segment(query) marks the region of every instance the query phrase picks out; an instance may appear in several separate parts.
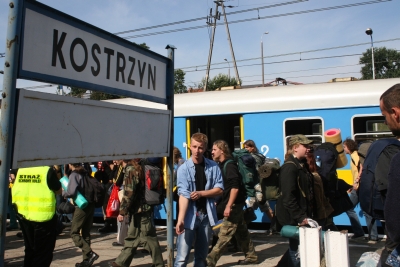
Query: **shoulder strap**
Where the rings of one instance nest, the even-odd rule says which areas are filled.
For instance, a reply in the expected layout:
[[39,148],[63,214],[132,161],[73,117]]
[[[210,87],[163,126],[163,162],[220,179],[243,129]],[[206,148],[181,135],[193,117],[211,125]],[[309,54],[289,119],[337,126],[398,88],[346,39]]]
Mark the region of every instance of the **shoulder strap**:
[[400,142],[395,139],[391,139],[387,138],[389,139],[381,139],[374,142],[373,142],[368,150],[368,153],[364,163],[363,168],[370,169],[368,170],[374,172],[376,171],[369,168],[376,166],[375,165],[383,150],[389,145],[395,145],[400,147]]
[[226,165],[230,162],[235,162],[231,159],[227,160],[224,164],[223,169],[224,176],[226,177]]

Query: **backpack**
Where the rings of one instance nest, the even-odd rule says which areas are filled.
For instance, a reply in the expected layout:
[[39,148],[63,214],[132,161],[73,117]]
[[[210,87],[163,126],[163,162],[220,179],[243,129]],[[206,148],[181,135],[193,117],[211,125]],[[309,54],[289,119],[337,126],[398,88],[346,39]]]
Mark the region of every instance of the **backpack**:
[[315,159],[317,167],[317,171],[321,178],[323,182],[324,190],[326,197],[332,197],[337,188],[337,181],[338,179],[336,169],[336,164],[338,157],[338,153],[335,147],[335,145],[329,142],[325,142],[320,145],[315,149],[314,154]]
[[104,185],[101,183],[96,179],[92,177],[87,173],[83,176],[84,194],[84,196],[89,203],[93,203],[96,208],[102,207],[104,203],[105,199],[106,191]]
[[[360,163],[363,164],[365,160],[368,150],[372,143],[371,139],[360,144],[357,152],[360,158],[359,163],[357,167],[359,171]],[[354,161],[353,164],[355,164],[356,165]]]
[[258,172],[260,180],[260,189],[256,188],[256,190],[262,193],[262,199],[259,204],[265,204],[266,201],[271,200],[277,200],[280,195],[279,183],[280,163],[277,159],[266,158],[265,163],[259,167]]
[[254,186],[259,183],[258,173],[256,169],[256,161],[252,155],[245,149],[241,149],[233,152],[233,160],[237,163],[239,171],[241,175],[243,184],[245,188],[246,195],[249,197],[255,197],[255,191]]
[[141,164],[144,176],[145,181],[144,198],[144,202],[149,205],[158,205],[164,203],[165,193],[163,177],[163,172],[161,168],[161,162],[162,158],[148,158],[141,161]]
[[378,181],[375,177],[375,172],[376,166],[379,160],[382,153],[388,145],[393,145],[397,146],[400,151],[400,142],[395,139],[388,138],[386,139],[380,139],[372,143],[369,148],[363,165],[358,192],[360,205],[362,210],[371,216],[375,219],[382,220],[385,218],[383,213],[385,196],[381,192],[388,188],[382,186],[382,184],[387,185],[387,181]]
[[325,142],[316,148],[314,152],[314,156],[316,161],[317,171],[320,176],[322,180],[325,195],[328,199],[334,211],[329,215],[333,217],[337,216],[347,211],[354,207],[349,197],[347,192],[352,186],[348,184],[337,176],[336,166],[338,157],[338,153],[336,149],[335,145],[329,142]]

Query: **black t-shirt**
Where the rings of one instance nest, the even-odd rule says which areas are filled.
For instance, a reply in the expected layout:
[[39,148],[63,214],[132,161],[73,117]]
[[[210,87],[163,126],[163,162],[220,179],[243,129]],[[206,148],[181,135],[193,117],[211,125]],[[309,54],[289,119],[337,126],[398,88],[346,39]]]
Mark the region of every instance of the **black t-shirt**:
[[[203,162],[199,164],[194,164],[195,166],[195,175],[196,191],[200,191],[205,190],[205,188],[207,181],[205,173],[205,163],[203,159]],[[197,209],[206,210],[206,198],[200,198],[196,201],[196,205]]]
[[226,164],[226,174],[224,171],[224,167],[227,160],[223,161],[225,162],[219,163],[219,165],[223,178],[224,185],[224,189],[223,193],[222,202],[223,203],[227,204],[229,200],[230,196],[231,189],[239,189],[239,192],[234,202],[234,204],[243,204],[245,201],[246,197],[244,192],[244,188],[239,171],[237,166],[234,162],[230,162]]

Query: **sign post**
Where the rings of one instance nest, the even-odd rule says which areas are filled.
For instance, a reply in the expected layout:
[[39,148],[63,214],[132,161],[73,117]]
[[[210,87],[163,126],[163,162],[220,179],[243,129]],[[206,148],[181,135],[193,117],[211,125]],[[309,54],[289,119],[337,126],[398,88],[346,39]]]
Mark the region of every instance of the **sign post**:
[[[169,157],[170,174],[173,169],[173,91],[174,81],[173,46],[167,46],[169,58],[160,55],[73,17],[38,2],[21,0],[10,1],[8,24],[1,113],[0,165],[0,267],[4,267],[4,248],[7,212],[9,173],[11,166],[24,167],[59,164],[66,162],[78,162],[140,157]],[[167,105],[167,110],[132,107],[91,100],[78,99],[21,90],[19,94],[15,83],[18,78],[71,86],[144,100]],[[169,212],[168,217],[168,229],[173,229],[172,198],[172,179],[168,180],[169,196],[167,202]],[[115,132],[116,126],[110,129],[105,126],[105,122],[120,120],[118,125],[131,124],[122,131]],[[173,236],[170,230],[167,238],[170,252],[168,263],[172,267],[173,259]],[[113,137],[120,142],[112,146],[103,145],[102,151],[97,151],[101,142]],[[33,146],[45,142],[56,144],[51,148],[44,146]],[[63,157],[57,151],[58,147],[64,153]],[[46,122],[51,121],[52,125],[48,128]],[[66,137],[60,142],[60,136]]]
[[18,65],[19,51],[21,35],[21,25],[23,5],[23,0],[18,0],[9,2],[9,11],[6,44],[6,52],[4,70],[3,88],[1,110],[1,120],[0,155],[0,234],[0,267],[4,266],[5,235],[6,229],[7,209],[9,188],[8,190],[9,180],[9,174],[11,163],[14,122],[14,115],[16,95],[16,85]]

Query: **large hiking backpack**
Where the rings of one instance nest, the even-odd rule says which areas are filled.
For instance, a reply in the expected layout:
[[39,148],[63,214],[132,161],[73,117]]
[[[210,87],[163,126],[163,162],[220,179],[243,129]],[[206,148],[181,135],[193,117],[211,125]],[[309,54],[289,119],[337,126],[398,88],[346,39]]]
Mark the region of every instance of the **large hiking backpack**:
[[380,193],[387,189],[387,181],[378,181],[375,177],[376,166],[380,158],[382,153],[386,147],[390,145],[394,145],[400,148],[400,142],[395,139],[391,139],[381,139],[376,141],[371,144],[369,148],[363,165],[358,192],[360,205],[362,210],[374,218],[374,219],[383,220],[384,218],[383,209],[384,211],[384,195]]
[[314,154],[315,159],[317,167],[317,172],[321,177],[323,182],[325,194],[327,197],[331,197],[336,189],[337,185],[337,181],[338,179],[336,169],[336,164],[338,157],[338,153],[335,147],[335,145],[329,142],[325,142],[320,145],[315,149]]
[[337,176],[336,165],[338,157],[338,153],[336,149],[335,145],[329,142],[325,142],[316,148],[314,152],[314,156],[316,161],[317,171],[321,178],[323,183],[324,191],[326,198],[327,196],[331,205],[334,210],[330,215],[334,217],[339,215],[347,211],[353,207],[353,205],[347,193],[351,186]]
[[242,177],[242,181],[244,185],[247,197],[255,197],[255,191],[254,186],[259,183],[259,179],[257,170],[256,169],[256,162],[252,155],[245,149],[239,149],[241,150],[237,150],[232,153],[234,161],[237,163],[239,171]]
[[279,160],[270,158],[266,158],[265,163],[258,168],[258,170],[260,181],[260,186],[259,190],[261,191],[262,195],[262,199],[259,203],[263,204],[267,201],[272,200],[277,200],[280,195],[279,182],[280,164]]
[[149,205],[158,205],[164,203],[165,193],[163,177],[163,172],[161,168],[161,164],[162,158],[148,158],[141,161],[141,165],[143,170],[145,182],[144,199],[145,203]]
[[104,203],[106,191],[104,185],[97,180],[86,173],[83,177],[84,191],[84,196],[89,203],[93,203],[96,208],[102,207]]

